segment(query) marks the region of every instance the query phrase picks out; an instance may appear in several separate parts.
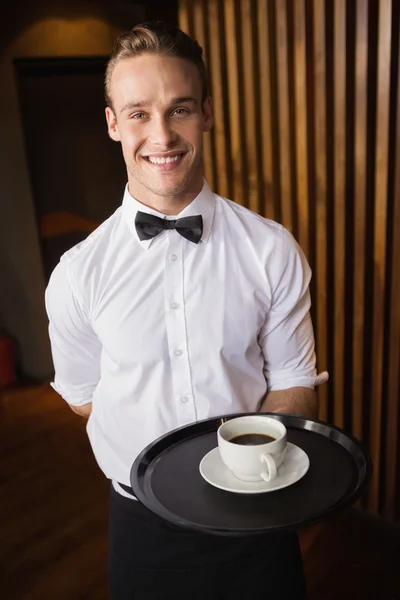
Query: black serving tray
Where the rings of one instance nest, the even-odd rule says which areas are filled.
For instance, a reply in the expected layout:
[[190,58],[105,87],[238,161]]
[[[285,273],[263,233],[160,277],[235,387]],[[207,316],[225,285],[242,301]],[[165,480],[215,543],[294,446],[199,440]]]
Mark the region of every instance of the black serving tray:
[[[358,440],[341,429],[324,423],[291,415],[272,413],[239,413],[210,418],[172,431],[153,442],[142,451],[132,466],[130,476],[132,490],[139,501],[155,514],[175,525],[198,531],[223,535],[238,535],[261,534],[272,531],[295,530],[320,521],[356,502],[369,483],[372,471],[371,459]],[[289,487],[271,492],[252,495],[237,494],[215,488],[204,480],[199,471],[199,464],[204,455],[217,446],[217,430],[223,421],[250,414],[263,414],[275,418],[286,425],[289,441],[303,449],[310,459],[310,468],[304,477]]]

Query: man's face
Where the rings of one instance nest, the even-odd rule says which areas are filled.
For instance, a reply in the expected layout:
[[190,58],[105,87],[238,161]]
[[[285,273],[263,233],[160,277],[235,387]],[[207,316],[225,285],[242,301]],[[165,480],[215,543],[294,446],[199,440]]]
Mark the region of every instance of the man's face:
[[212,112],[210,98],[202,104],[202,88],[200,75],[195,65],[185,59],[147,54],[133,58],[123,59],[117,64],[112,75],[110,87],[113,109],[105,108],[109,134],[113,140],[120,141],[128,173],[129,191],[140,201],[151,204],[165,198],[183,199],[185,195],[200,192],[202,180],[203,133],[212,128]]

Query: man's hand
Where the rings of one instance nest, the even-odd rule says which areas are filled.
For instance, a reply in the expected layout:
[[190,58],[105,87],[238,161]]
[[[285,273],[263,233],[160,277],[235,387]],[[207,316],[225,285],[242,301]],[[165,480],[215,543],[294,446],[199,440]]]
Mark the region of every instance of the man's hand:
[[294,387],[288,389],[269,392],[264,402],[261,407],[260,412],[273,412],[291,414],[310,419],[318,419],[318,408],[317,395],[314,389],[305,387]]
[[89,418],[90,415],[92,410],[92,403],[88,403],[81,406],[75,406],[70,404],[68,405],[74,413],[86,418]]

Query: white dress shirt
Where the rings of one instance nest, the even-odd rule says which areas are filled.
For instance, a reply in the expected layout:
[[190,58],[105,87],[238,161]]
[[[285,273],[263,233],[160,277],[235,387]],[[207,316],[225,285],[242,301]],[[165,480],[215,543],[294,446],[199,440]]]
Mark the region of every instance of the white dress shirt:
[[280,390],[296,386],[312,387],[327,380],[327,372],[317,376],[313,329],[309,313],[310,304],[309,285],[311,273],[304,255],[294,238],[284,227],[212,192],[205,181],[202,191],[178,217],[202,214],[204,226],[201,241],[197,244],[185,239],[175,230],[166,230],[151,240],[139,241],[134,222],[137,210],[172,219],[139,203],[125,190],[123,202],[116,212],[83,241],[65,253],[52,273],[45,296],[55,374],[52,386],[71,405],[79,406],[93,402],[87,428],[90,443],[99,466],[108,478],[130,486],[130,469],[136,457],[144,447],[166,432],[199,420],[225,414],[258,410],[268,390]]

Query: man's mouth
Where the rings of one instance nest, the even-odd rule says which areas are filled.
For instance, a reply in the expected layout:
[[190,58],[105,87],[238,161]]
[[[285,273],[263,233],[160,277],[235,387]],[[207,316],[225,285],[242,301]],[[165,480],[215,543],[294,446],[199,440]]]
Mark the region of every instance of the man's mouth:
[[172,154],[165,156],[155,156],[151,155],[144,157],[146,160],[152,164],[157,165],[164,165],[174,163],[176,163],[183,157],[185,153],[175,153],[177,154]]

